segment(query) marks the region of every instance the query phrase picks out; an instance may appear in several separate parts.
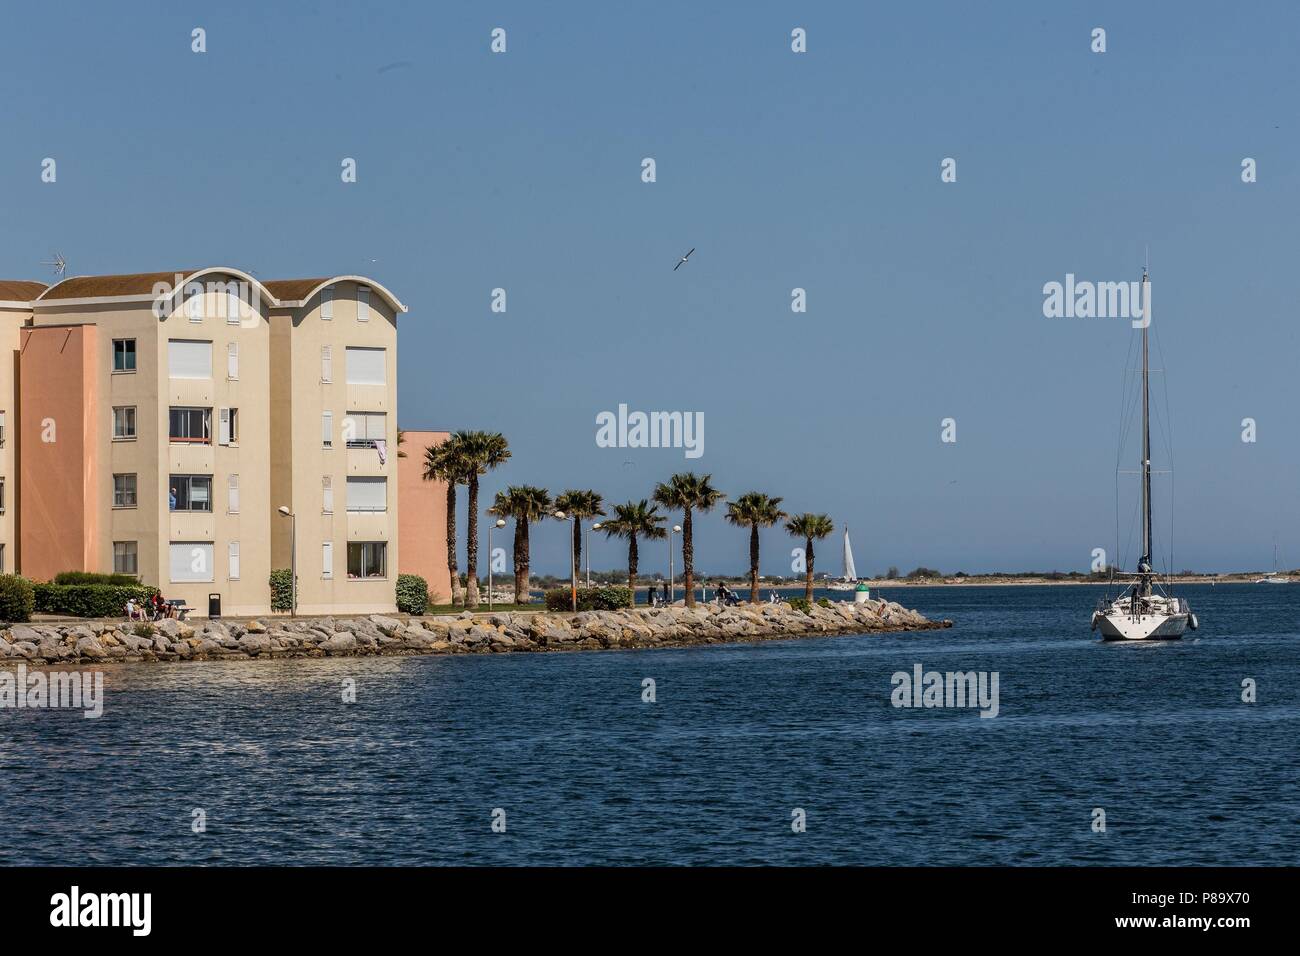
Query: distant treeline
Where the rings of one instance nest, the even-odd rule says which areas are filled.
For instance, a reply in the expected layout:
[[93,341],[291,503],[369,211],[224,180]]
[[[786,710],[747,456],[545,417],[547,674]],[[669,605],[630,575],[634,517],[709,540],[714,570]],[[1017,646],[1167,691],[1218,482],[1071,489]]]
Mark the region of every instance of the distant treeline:
[[[989,578],[1091,581],[1106,582],[1121,571],[1117,567],[1095,572],[1069,571],[995,571],[970,574],[961,570],[951,573],[920,565],[904,575],[897,566],[891,566],[882,574],[875,576],[876,580],[910,580],[985,579]],[[589,574],[593,585],[609,585],[626,584],[627,576],[624,570],[612,570],[598,571],[594,569]],[[569,577],[554,575],[530,575],[529,586],[534,589],[547,589],[569,586]],[[731,583],[745,581],[744,573],[715,574],[703,570],[696,575],[697,581],[710,585],[719,581]],[[767,575],[761,579],[766,586],[799,585],[803,584],[803,577]],[[668,580],[661,571],[642,575],[645,580],[657,583]],[[1183,570],[1177,575],[1181,577],[1203,576],[1219,578],[1218,574]],[[579,584],[585,584],[588,574],[584,571],[578,574]],[[818,580],[832,580],[836,576],[828,574],[818,574]],[[467,585],[467,578],[461,574],[461,585]]]

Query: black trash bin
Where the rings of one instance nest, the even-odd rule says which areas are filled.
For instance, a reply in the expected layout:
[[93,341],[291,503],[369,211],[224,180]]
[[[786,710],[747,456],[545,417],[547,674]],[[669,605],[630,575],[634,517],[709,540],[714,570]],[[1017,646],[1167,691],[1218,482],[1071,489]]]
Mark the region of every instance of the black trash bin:
[[221,597],[220,593],[210,593],[208,596],[208,617],[211,619],[217,619],[221,617]]

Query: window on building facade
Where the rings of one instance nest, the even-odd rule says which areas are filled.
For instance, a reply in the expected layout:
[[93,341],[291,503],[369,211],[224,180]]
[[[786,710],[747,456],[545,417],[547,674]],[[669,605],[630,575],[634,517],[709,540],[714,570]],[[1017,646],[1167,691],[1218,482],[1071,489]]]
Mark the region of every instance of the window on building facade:
[[347,448],[374,448],[376,442],[385,439],[386,423],[386,414],[381,412],[351,412],[344,418],[347,437]]
[[137,508],[137,475],[133,473],[125,473],[113,475],[114,487],[113,508]]
[[348,477],[346,487],[346,507],[349,512],[386,512],[386,477]]
[[386,350],[381,348],[357,347],[347,347],[345,352],[346,372],[346,384],[382,385],[386,384]]
[[172,474],[169,481],[169,506],[171,511],[212,512],[212,475],[194,475]]
[[136,341],[132,339],[113,339],[113,372],[136,372]]
[[196,340],[168,340],[169,377],[179,379],[212,379],[212,342]]
[[171,407],[169,414],[169,434],[171,442],[182,443],[211,444],[212,439],[211,426],[211,409],[195,407]]
[[382,578],[386,576],[386,542],[349,542],[347,546],[348,576],[351,579]]
[[220,408],[219,413],[219,444],[224,445],[238,444],[239,436],[239,417],[237,408]]
[[113,410],[113,440],[131,440],[136,438],[136,406],[115,406]]
[[138,543],[134,541],[114,541],[113,546],[113,569],[114,573],[138,575]]
[[213,554],[214,546],[212,542],[171,542],[169,548],[169,559],[170,581],[174,583],[197,582],[210,582],[214,581]]

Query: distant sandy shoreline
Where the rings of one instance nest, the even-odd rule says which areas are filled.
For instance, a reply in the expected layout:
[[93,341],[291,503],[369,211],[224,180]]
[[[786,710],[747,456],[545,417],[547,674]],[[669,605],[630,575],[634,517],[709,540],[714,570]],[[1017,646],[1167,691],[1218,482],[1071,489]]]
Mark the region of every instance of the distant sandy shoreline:
[[[971,576],[963,579],[869,579],[859,582],[872,589],[906,587],[977,587],[1010,586],[1077,586],[1082,585],[1104,587],[1112,582],[1081,579],[1015,578]],[[1255,584],[1262,573],[1233,574],[1233,576],[1215,576],[1200,575],[1159,579],[1162,583],[1183,584]],[[801,583],[774,583],[759,581],[760,592],[777,591],[804,591],[805,585]],[[748,592],[749,582],[723,578],[729,587],[740,592],[742,597]],[[713,591],[718,579],[710,578],[707,583],[697,582],[697,588],[704,586]],[[814,590],[827,590],[830,582],[814,582]],[[661,582],[649,587],[658,590],[664,586]],[[646,591],[648,586],[638,584],[637,591]],[[679,580],[676,587],[679,594],[683,588]],[[1117,578],[1116,583],[1125,582],[1125,578]],[[1292,584],[1293,579],[1280,575]]]

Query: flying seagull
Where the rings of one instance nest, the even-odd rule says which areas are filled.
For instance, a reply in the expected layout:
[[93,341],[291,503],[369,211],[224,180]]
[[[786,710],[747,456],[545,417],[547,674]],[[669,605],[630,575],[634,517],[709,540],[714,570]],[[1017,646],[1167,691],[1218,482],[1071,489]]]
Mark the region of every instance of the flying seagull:
[[681,258],[674,268],[674,272],[683,264],[688,260],[695,250],[694,246],[690,251],[683,256]]

